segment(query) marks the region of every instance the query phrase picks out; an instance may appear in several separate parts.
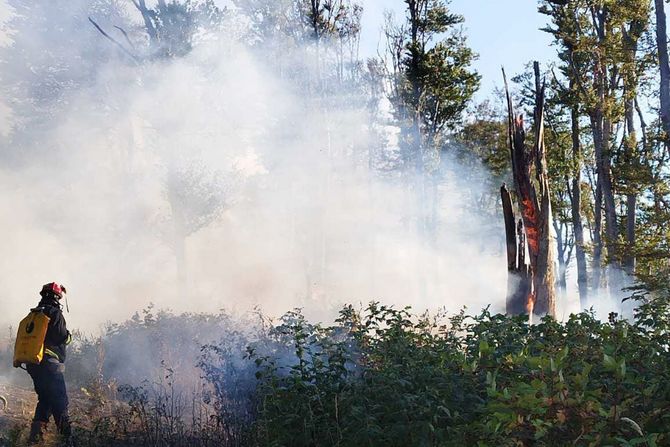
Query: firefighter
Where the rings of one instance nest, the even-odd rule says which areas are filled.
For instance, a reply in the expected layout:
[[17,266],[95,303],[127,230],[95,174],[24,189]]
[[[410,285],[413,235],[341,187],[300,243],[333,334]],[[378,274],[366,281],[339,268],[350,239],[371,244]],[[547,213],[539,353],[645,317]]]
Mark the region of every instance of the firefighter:
[[52,282],[44,285],[40,293],[41,299],[38,306],[50,318],[44,344],[44,356],[40,364],[27,364],[26,368],[33,381],[38,400],[28,440],[29,444],[35,444],[41,441],[51,416],[54,418],[58,431],[66,445],[72,445],[71,429],[68,411],[68,399],[64,377],[64,364],[66,357],[66,346],[71,340],[71,335],[66,326],[66,322],[63,315],[61,301],[66,291],[64,286]]

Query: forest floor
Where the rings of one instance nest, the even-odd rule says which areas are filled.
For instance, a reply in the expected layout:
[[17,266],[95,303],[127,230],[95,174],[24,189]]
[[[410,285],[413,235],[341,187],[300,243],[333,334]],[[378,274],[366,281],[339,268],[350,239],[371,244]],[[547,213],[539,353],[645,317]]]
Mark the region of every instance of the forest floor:
[[0,433],[6,434],[11,430],[18,426],[24,426],[30,422],[36,403],[36,396],[33,390],[29,388],[0,383],[0,395],[4,396],[7,400],[7,407],[0,409]]
[[[37,400],[36,395],[31,386],[0,383],[0,394],[7,399],[7,408],[2,408],[0,402],[0,447],[19,446],[24,445],[30,429],[30,425]],[[90,410],[90,400],[82,390],[68,390],[70,401],[70,412],[74,421],[78,420]],[[45,441],[40,445],[49,446],[57,445],[56,427],[51,419]]]

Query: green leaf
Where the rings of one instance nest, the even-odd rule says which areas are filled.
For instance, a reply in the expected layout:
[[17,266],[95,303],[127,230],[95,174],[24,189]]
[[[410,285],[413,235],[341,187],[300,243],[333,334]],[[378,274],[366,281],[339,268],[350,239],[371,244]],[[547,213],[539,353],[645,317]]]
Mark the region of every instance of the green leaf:
[[487,341],[485,340],[481,340],[479,344],[479,353],[480,357],[488,354],[490,350],[490,347]]
[[617,364],[616,373],[618,379],[624,379],[626,375],[626,363],[625,359],[621,359]]
[[617,363],[615,358],[614,357],[607,354],[603,354],[603,364],[606,369],[612,371],[616,369],[617,367]]

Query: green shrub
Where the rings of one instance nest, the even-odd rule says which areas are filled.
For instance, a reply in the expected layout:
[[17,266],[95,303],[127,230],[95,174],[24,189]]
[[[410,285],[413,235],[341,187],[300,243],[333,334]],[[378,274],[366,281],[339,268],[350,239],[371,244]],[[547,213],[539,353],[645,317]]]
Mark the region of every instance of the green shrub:
[[660,299],[643,303],[631,323],[612,315],[608,322],[597,321],[591,313],[574,314],[563,324],[546,317],[539,324],[529,325],[526,317],[509,317],[483,312],[474,318],[460,314],[450,318],[411,315],[409,308],[400,310],[374,303],[360,313],[347,306],[333,328],[308,323],[299,312],[288,313],[270,335],[274,348],[261,354],[252,345],[250,355],[257,365],[258,386],[256,432],[257,445],[326,446],[433,446],[492,445],[499,446],[622,445],[669,445],[670,439],[670,373],[667,302]]

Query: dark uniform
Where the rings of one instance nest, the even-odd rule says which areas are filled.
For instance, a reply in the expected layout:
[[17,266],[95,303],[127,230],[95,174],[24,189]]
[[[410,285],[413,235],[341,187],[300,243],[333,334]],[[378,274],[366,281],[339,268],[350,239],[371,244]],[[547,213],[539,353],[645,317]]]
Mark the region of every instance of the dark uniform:
[[[68,399],[64,377],[66,350],[66,345],[70,343],[71,337],[70,333],[67,329],[59,300],[60,295],[55,293],[51,290],[45,290],[50,284],[44,286],[41,293],[42,298],[38,306],[50,319],[45,339],[44,357],[40,364],[27,364],[27,370],[33,380],[35,392],[37,393],[38,399],[30,435],[30,442],[38,442],[42,436],[51,416],[53,416],[59,432],[65,440],[69,441],[71,437],[71,429],[68,411]],[[56,289],[60,292],[60,286]]]

